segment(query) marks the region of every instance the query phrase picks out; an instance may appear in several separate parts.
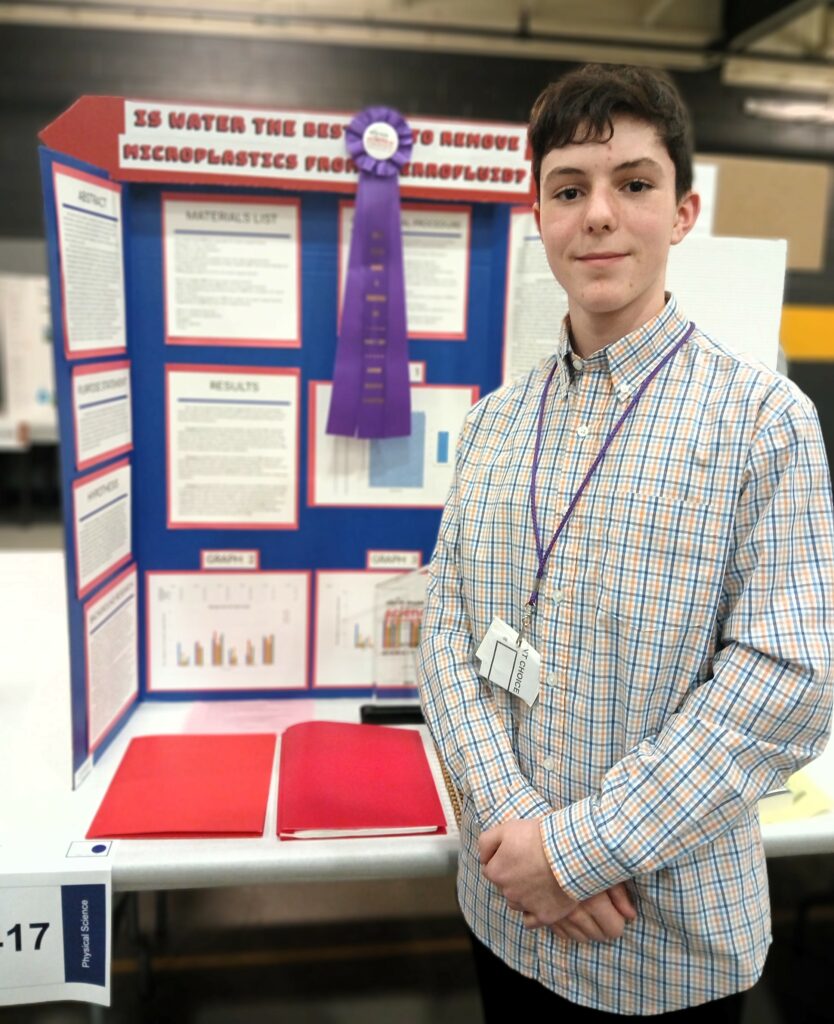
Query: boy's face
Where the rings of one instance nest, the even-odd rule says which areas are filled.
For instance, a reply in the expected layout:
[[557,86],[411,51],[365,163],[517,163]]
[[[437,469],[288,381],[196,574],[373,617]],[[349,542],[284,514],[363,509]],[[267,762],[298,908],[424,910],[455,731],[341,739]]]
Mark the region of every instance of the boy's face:
[[609,323],[617,326],[621,336],[658,314],[664,305],[665,274],[669,247],[681,241],[696,222],[700,204],[699,197],[691,192],[678,201],[675,195],[675,166],[652,125],[624,115],[613,119],[614,132],[609,142],[573,144],[548,152],[541,165],[539,202],[533,208],[552,272],[567,293],[573,329]]

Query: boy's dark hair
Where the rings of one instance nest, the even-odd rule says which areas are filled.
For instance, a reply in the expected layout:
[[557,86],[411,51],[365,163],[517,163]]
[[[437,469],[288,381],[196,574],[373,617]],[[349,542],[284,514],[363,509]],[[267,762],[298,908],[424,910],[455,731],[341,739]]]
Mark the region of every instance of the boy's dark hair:
[[626,65],[586,64],[547,86],[538,97],[531,111],[528,136],[532,152],[532,171],[538,195],[541,163],[549,151],[574,143],[607,142],[613,134],[613,118],[618,115],[627,115],[649,124],[655,128],[675,167],[677,200],[692,189],[692,132],[690,118],[675,85],[666,73],[648,68]]

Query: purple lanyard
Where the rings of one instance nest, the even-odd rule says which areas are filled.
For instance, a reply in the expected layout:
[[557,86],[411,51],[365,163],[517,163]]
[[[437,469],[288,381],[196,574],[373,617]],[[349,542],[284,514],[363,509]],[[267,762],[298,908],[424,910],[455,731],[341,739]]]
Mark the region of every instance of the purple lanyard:
[[530,490],[530,506],[539,564],[533,589],[526,606],[527,610],[523,616],[518,643],[527,630],[538,600],[540,584],[549,558],[557,540],[572,514],[580,498],[595,472],[607,453],[608,449],[627,418],[636,406],[650,383],[683,346],[687,342],[696,325],[691,321],[683,336],[648,375],[638,388],[628,406],[609,434],[581,484],[572,499],[545,552],[539,526],[536,499],[536,486],[544,419],[545,405],[552,380],[558,365],[558,358],[554,363],[546,382],[540,402]]

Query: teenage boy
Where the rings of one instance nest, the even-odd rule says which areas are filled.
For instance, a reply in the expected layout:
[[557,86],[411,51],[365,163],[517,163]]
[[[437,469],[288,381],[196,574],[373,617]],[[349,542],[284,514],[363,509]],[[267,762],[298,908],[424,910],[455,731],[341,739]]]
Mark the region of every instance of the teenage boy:
[[693,325],[664,287],[669,246],[682,241],[698,219],[699,197],[692,192],[691,135],[687,114],[671,81],[661,73],[632,67],[585,66],[545,89],[533,108],[529,133],[538,198],[533,208],[551,270],[568,295],[569,316],[554,332],[555,354],[530,374],[482,399],[467,416],[431,569],[421,653],[422,695],[426,719],[463,797],[458,896],[474,942],[487,1020],[504,1019],[509,998],[524,1016],[559,1009],[559,1022],[668,1014],[671,1020],[739,1020],[741,995],[760,976],[770,938],[767,878],[755,803],[768,789],[822,751],[830,721],[834,601],[834,526],[828,465],[814,406],[788,379],[741,359]]

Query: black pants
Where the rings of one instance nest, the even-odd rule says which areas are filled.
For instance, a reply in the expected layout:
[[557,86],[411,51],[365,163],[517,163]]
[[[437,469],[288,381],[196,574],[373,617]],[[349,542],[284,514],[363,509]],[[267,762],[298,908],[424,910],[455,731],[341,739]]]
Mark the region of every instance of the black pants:
[[[607,1021],[625,1024],[631,1018],[586,1007],[569,1002],[540,984],[513,970],[470,933],[486,1024],[507,1024],[507,1006],[513,1006],[518,1016],[530,1021],[557,1021],[561,1024],[600,1024]],[[744,994],[740,993],[694,1007],[652,1016],[644,1019],[672,1024],[740,1024]]]

